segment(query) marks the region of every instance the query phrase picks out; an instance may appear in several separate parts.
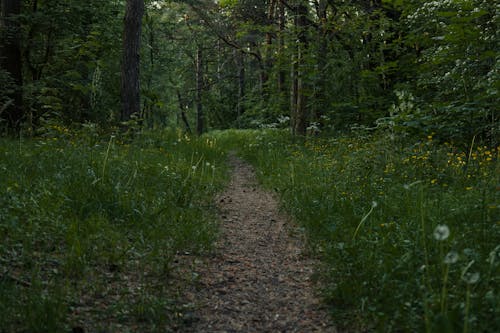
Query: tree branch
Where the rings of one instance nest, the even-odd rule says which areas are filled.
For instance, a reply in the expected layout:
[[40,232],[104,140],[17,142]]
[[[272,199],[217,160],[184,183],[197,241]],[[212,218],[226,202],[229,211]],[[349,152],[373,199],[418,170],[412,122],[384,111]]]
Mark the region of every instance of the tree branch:
[[216,26],[204,12],[203,9],[198,7],[192,3],[188,3],[193,10],[205,23],[216,36],[218,38],[222,41],[227,45],[240,51],[244,53],[252,56],[256,58],[259,62],[262,61],[262,56],[257,52],[251,51],[246,49],[242,46],[223,34],[219,30]]

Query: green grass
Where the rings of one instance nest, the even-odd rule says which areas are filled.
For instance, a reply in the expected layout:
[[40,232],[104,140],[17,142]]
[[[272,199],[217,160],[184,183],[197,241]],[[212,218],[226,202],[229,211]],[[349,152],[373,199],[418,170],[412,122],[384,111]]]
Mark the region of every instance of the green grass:
[[212,197],[222,186],[226,177],[225,156],[212,139],[193,139],[174,132],[142,133],[126,145],[120,137],[92,135],[88,133],[73,135],[63,128],[55,127],[45,138],[0,141],[0,275],[0,332],[24,331],[31,332],[67,332],[71,327],[85,326],[106,331],[123,331],[121,325],[141,331],[162,331],[180,317],[174,287],[167,289],[176,253],[203,254],[210,252],[217,233]]
[[398,142],[385,137],[339,137],[326,140],[312,139],[305,144],[293,144],[285,131],[272,130],[267,131],[227,131],[213,134],[226,149],[234,149],[256,166],[259,177],[264,184],[280,193],[283,207],[293,215],[306,232],[310,252],[320,258],[321,265],[318,269],[322,294],[336,322],[355,329],[384,332],[500,332],[500,204],[498,150],[474,146],[463,152],[450,144],[437,144],[429,137],[417,142]]
[[305,143],[292,143],[286,131],[226,131],[195,139],[173,132],[144,133],[131,138],[98,135],[92,127],[74,135],[62,127],[54,126],[42,138],[0,141],[0,326],[0,332],[64,332],[81,326],[90,331],[164,331],[183,323],[183,311],[188,310],[175,290],[183,282],[174,275],[176,254],[202,255],[210,252],[217,233],[212,197],[226,182],[225,151],[235,150],[256,166],[260,181],[281,194],[283,207],[293,215],[307,236],[309,251],[320,259],[318,274],[323,297],[330,309],[335,322],[358,330],[388,332],[500,332],[499,294],[500,276],[500,176],[497,151],[476,145],[464,152],[449,144],[437,144],[430,137],[418,142],[399,142],[383,137],[312,139]]

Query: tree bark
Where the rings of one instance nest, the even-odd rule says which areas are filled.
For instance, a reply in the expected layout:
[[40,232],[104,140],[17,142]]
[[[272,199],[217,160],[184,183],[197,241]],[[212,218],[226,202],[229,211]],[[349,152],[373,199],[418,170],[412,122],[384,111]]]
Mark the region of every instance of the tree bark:
[[200,135],[204,132],[204,118],[202,101],[203,81],[203,53],[201,47],[198,47],[196,58],[196,98],[197,120],[197,134]]
[[[281,55],[284,51],[285,47],[284,33],[286,26],[285,7],[280,1],[278,13],[279,19],[278,18],[279,24],[279,54],[281,60]],[[287,94],[285,85],[286,83],[286,72],[283,68],[282,64],[280,64],[278,79],[278,90],[280,94],[280,98],[283,99]],[[281,102],[282,106],[284,106],[283,100]]]
[[189,134],[193,133],[192,132],[191,129],[185,110],[187,107],[183,102],[180,91],[178,89],[177,91],[177,96],[179,105],[180,115],[183,122],[186,128],[186,132]]
[[236,54],[238,73],[238,103],[237,107],[238,115],[238,119],[245,111],[244,105],[245,89],[245,68],[244,55],[242,52],[235,50]]
[[314,107],[313,112],[315,120],[321,128],[323,123],[323,119],[324,112],[327,108],[326,101],[327,93],[326,95],[327,78],[325,69],[327,65],[328,48],[327,25],[327,10],[328,4],[327,0],[319,0],[316,12],[319,20],[319,26],[317,32],[318,42],[317,59],[317,73],[314,96]]
[[0,118],[6,120],[9,128],[19,133],[21,122],[24,117],[22,91],[23,87],[22,64],[20,46],[20,25],[16,17],[21,13],[21,0],[2,0],[0,5],[1,7],[0,28],[4,31],[3,41],[0,45],[0,67],[9,74],[15,85],[15,89],[8,96],[12,101],[8,104],[0,107]]
[[266,20],[267,18],[268,30],[265,35],[265,45],[264,58],[263,65],[261,71],[261,81],[263,98],[267,101],[268,93],[268,89],[267,85],[269,78],[269,73],[273,65],[272,48],[273,38],[273,34],[271,31],[271,27],[274,23],[275,14],[276,8],[276,0],[270,0],[268,6],[267,15]]
[[297,55],[295,52],[292,56],[291,65],[290,80],[291,84],[290,95],[290,124],[292,135],[296,135],[296,128],[295,123],[296,125],[297,112],[298,90],[298,72]]
[[123,47],[122,72],[121,83],[121,99],[122,103],[121,120],[126,121],[130,119],[133,114],[140,114],[140,45],[141,39],[142,17],[144,13],[144,0],[127,0],[124,22]]
[[293,126],[292,130],[295,135],[304,136],[306,135],[308,118],[306,104],[306,84],[304,64],[305,62],[305,56],[308,46],[307,31],[308,21],[307,16],[308,8],[306,4],[300,2],[295,8],[295,24],[297,32],[297,42],[298,40],[296,60],[293,67],[292,72],[293,79],[292,80],[292,114]]

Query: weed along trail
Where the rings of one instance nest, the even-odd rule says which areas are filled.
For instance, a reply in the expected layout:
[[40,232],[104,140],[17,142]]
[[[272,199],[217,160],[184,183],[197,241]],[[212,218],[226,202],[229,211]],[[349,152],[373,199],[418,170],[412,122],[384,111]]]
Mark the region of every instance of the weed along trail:
[[205,264],[198,267],[196,271],[199,277],[199,282],[195,289],[189,291],[188,299],[198,306],[191,324],[187,329],[188,332],[336,332],[328,320],[328,314],[321,309],[319,302],[314,296],[311,278],[313,262],[302,254],[302,243],[300,237],[292,236],[285,217],[279,213],[276,199],[269,193],[264,191],[257,186],[254,173],[250,165],[231,155],[230,163],[233,170],[231,182],[226,189],[217,199],[222,222],[219,240],[216,246],[216,254]]

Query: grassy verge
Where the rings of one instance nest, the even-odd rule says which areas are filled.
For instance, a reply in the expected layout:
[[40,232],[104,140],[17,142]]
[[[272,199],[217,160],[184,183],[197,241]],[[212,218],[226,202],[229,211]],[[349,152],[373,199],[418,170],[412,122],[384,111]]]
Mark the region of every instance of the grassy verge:
[[321,258],[322,266],[320,270],[323,294],[336,321],[351,327],[358,322],[361,330],[388,332],[500,332],[500,189],[499,151],[476,145],[463,152],[449,144],[436,144],[431,137],[409,144],[398,143],[386,138],[352,138],[346,137],[309,141],[305,144],[292,144],[284,131],[231,131],[213,134],[230,149],[236,149],[255,165],[264,184],[279,191],[284,206],[303,227],[308,237],[310,250]]
[[0,332],[66,332],[80,327],[88,331],[163,331],[182,320],[182,311],[178,305],[170,277],[176,253],[201,254],[210,251],[217,232],[211,198],[225,180],[224,155],[210,139],[191,139],[175,133],[144,133],[127,145],[118,137],[108,136],[103,139],[91,133],[72,135],[62,128],[55,127],[46,138],[15,141],[0,140],[0,279]]

